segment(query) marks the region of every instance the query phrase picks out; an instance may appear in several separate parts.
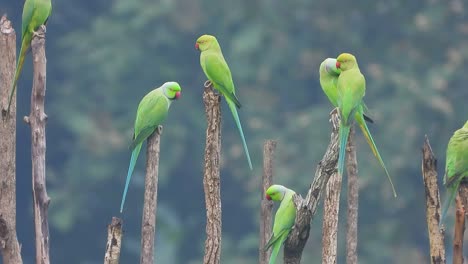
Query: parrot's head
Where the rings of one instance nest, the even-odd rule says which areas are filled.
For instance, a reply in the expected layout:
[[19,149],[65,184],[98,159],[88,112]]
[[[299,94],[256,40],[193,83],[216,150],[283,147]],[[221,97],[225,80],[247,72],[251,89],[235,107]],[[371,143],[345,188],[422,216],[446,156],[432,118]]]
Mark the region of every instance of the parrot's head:
[[286,192],[287,188],[281,185],[271,185],[267,190],[265,195],[267,200],[280,201],[282,200]]
[[326,58],[322,63],[321,67],[324,67],[325,72],[332,75],[336,75],[336,76],[340,74],[341,72],[341,70],[336,67],[336,64],[337,60],[333,58]]
[[345,71],[354,67],[357,63],[355,56],[349,53],[343,53],[339,55],[336,60],[336,68],[340,69],[341,71]]
[[204,51],[208,49],[215,43],[217,43],[217,41],[215,37],[211,35],[201,35],[197,40],[195,46],[196,49],[200,51]]
[[165,82],[162,87],[163,89],[164,95],[171,100],[176,100],[180,98],[181,94],[181,89],[180,85],[176,82]]

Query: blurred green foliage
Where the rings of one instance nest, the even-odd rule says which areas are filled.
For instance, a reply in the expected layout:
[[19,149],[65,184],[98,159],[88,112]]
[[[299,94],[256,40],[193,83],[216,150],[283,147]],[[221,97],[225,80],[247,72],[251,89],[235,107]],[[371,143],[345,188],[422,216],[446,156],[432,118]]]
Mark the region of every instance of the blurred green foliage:
[[[117,213],[130,155],[129,147],[137,104],[147,92],[169,80],[176,80],[183,86],[182,99],[174,103],[162,136],[156,254],[157,263],[201,263],[205,233],[205,216],[202,176],[205,120],[202,99],[204,75],[199,65],[199,53],[194,48],[196,37],[206,33],[216,35],[231,69],[243,107],[240,112],[254,164],[254,172],[249,172],[237,130],[224,107],[222,159],[223,237],[222,263],[256,263],[262,152],[263,141],[270,138],[279,140],[275,170],[275,182],[286,185],[304,194],[312,180],[313,173],[328,144],[330,128],[328,118],[331,106],[319,87],[318,66],[325,57],[335,57],[342,52],[351,52],[356,55],[367,80],[366,101],[375,122],[370,128],[395,183],[400,197],[394,200],[385,176],[359,132],[357,132],[360,187],[359,234],[359,263],[428,263],[428,254],[423,187],[420,174],[420,150],[425,133],[430,137],[443,176],[446,143],[454,130],[467,120],[468,76],[465,71],[468,55],[468,23],[466,2],[460,0],[370,1],[316,1],[304,0],[282,1],[247,0],[235,1],[184,0],[140,1],[113,0],[55,1],[47,32],[48,78],[47,86],[48,142],[48,186],[50,194],[51,254],[54,263],[101,263],[104,252],[106,225]],[[29,128],[18,121],[19,234],[27,264],[33,257],[29,171]],[[138,263],[144,165],[144,154],[135,171],[123,217],[125,230],[121,263]],[[321,212],[313,220],[311,235],[303,256],[303,263],[319,263],[321,251]],[[31,66],[26,66],[18,91],[19,116],[28,112]],[[3,7],[19,30],[22,1],[10,1]],[[343,187],[342,220],[340,224],[339,263],[344,262],[345,191]]]

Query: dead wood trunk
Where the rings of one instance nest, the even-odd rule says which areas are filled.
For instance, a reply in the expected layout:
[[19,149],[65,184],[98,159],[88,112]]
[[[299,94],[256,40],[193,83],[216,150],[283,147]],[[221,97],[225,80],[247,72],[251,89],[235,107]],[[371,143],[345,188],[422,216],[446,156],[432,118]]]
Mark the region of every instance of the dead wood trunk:
[[122,231],[122,220],[116,217],[112,217],[112,221],[108,226],[108,232],[104,264],[118,264],[120,256],[121,249]]

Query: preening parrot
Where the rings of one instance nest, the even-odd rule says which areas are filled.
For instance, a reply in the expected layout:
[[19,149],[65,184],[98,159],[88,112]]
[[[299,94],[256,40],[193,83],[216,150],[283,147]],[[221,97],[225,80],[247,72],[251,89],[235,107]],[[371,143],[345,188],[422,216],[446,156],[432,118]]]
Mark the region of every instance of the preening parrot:
[[249,152],[239,117],[237,110],[241,105],[235,93],[235,89],[230,70],[223,56],[220,45],[215,37],[210,35],[202,35],[197,40],[195,45],[196,49],[200,51],[200,64],[206,76],[211,82],[216,90],[220,92],[225,98],[231,111],[240,134],[245,154],[250,168],[252,171],[252,165]]
[[120,212],[122,212],[131,177],[142,146],[143,141],[147,139],[167,117],[169,108],[172,102],[181,96],[181,86],[176,82],[166,82],[160,87],[153,90],[143,97],[138,106],[134,127],[134,132],[133,141],[130,147],[132,153],[121,203]]
[[273,228],[273,234],[264,249],[267,250],[271,247],[273,247],[270,257],[269,264],[274,264],[276,260],[278,254],[281,247],[286,240],[294,224],[296,215],[296,209],[293,201],[294,191],[285,187],[281,185],[272,185],[267,189],[266,194],[266,199],[281,202],[279,207],[275,215],[274,223]]

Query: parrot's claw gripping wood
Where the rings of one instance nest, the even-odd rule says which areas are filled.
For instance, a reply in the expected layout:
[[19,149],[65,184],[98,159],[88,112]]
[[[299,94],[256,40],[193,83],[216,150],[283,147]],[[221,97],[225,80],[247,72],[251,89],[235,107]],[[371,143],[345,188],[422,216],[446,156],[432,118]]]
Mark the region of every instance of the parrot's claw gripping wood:
[[339,115],[339,110],[337,107],[333,109],[329,114],[330,117],[333,116],[333,115],[338,113]]
[[213,83],[209,80],[206,80],[204,83],[204,87],[207,88],[211,86],[212,84]]
[[44,25],[42,25],[38,28],[41,29],[37,31],[33,31],[32,33],[34,37],[45,38],[46,28],[46,26]]

